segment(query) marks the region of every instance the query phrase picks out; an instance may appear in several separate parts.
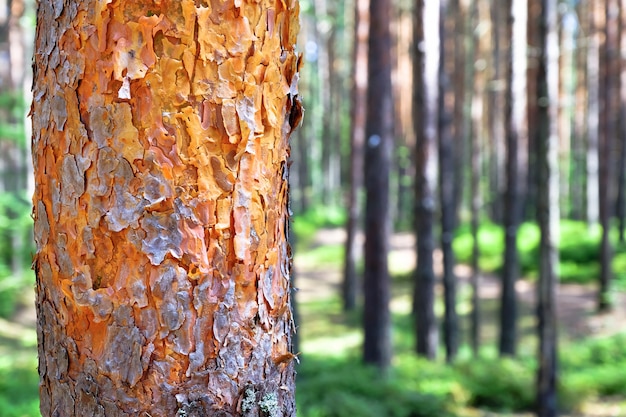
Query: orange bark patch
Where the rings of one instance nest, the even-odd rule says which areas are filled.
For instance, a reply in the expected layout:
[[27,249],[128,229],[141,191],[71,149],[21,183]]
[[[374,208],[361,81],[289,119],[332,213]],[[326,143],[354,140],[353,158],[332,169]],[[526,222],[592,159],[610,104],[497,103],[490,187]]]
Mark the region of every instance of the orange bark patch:
[[[298,2],[229,0],[136,2],[104,0],[41,2],[36,50],[36,74],[33,109],[33,146],[36,181],[34,200],[38,301],[41,329],[42,415],[72,415],[74,408],[62,398],[75,398],[77,408],[86,414],[172,416],[194,404],[211,416],[218,408],[236,414],[238,400],[248,384],[278,387],[293,379],[290,356],[289,258],[285,233],[287,193],[285,169],[288,157],[289,111],[295,101],[298,59],[294,52]],[[286,415],[293,415],[293,399],[288,392],[278,392]]]

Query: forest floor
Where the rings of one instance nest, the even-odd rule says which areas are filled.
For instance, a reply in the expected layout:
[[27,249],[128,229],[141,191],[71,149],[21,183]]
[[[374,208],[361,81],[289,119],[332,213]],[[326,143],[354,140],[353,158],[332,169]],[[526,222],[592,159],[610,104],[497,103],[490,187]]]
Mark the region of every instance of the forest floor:
[[[307,305],[339,297],[342,274],[341,265],[336,260],[345,240],[345,232],[342,228],[320,229],[312,240],[295,252],[294,263],[297,290],[296,299],[301,308],[300,332],[303,352],[320,345],[314,340],[307,339],[312,332],[318,338],[320,332],[310,329],[319,327],[320,312],[308,313]],[[609,313],[598,314],[596,310],[597,302],[597,289],[595,285],[559,284],[557,291],[557,312],[560,344],[568,344],[590,337],[607,336],[626,331],[626,293],[612,293],[615,308]],[[391,238],[391,252],[389,256],[389,267],[392,274],[406,277],[399,282],[394,282],[391,310],[396,314],[410,314],[412,287],[410,277],[416,263],[414,235],[407,233],[398,233]],[[518,308],[519,354],[534,355],[536,348],[536,286],[534,281],[521,279],[516,286],[519,303]],[[493,274],[480,274],[481,319],[481,346],[490,346],[495,351],[497,345],[500,286],[500,278]],[[458,265],[455,270],[459,283],[457,290],[462,343],[468,340],[470,287],[469,282],[471,270],[467,265]],[[595,401],[584,406],[584,417],[626,416],[626,407],[622,399]],[[306,251],[324,248],[331,248],[335,261],[315,262],[316,257],[309,257]],[[533,414],[501,414],[479,410],[467,410],[467,417],[531,416]],[[442,271],[441,252],[435,252],[435,273],[440,277]],[[361,341],[360,337],[351,337],[349,344],[352,349],[357,348]],[[323,349],[333,351],[334,347],[326,345],[333,338],[328,338]],[[439,281],[436,290],[441,296],[442,286]],[[438,305],[438,316],[442,315],[442,306]]]
[[[626,293],[613,293],[615,307],[610,313],[600,314],[596,313],[597,299],[597,290],[595,285],[561,284],[557,290],[557,313],[562,336],[573,340],[593,336],[611,335],[626,330]],[[313,264],[302,258],[296,250],[294,266],[297,277],[297,300],[302,303],[329,298],[339,294],[342,274],[341,266],[334,263],[319,263]],[[408,233],[398,233],[391,238],[390,269],[392,273],[408,274],[414,269],[416,262],[414,235]],[[520,303],[521,332],[525,334],[527,326],[532,328],[536,298],[535,282],[527,280],[518,280],[516,287]],[[500,277],[490,274],[480,274],[480,303],[485,307],[485,313],[489,312],[491,303],[499,304],[500,286]],[[346,239],[344,229],[321,229],[310,243],[311,248],[323,246],[340,247]],[[454,270],[459,281],[458,294],[467,298],[471,292],[469,284],[471,269],[466,265],[458,265]],[[434,256],[435,264],[435,273],[440,277],[442,272],[441,253],[437,251]],[[484,335],[486,342],[491,339],[489,326],[494,318],[487,315],[484,319],[485,330],[489,333]],[[395,291],[394,302],[406,295]],[[440,281],[437,287],[438,292],[443,291]],[[405,289],[411,289],[409,284]]]

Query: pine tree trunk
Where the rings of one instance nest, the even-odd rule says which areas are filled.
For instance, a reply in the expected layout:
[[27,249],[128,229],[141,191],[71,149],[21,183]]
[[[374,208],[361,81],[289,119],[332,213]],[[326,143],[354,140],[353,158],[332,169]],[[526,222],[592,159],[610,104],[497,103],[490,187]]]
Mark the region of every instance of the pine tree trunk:
[[537,286],[538,296],[537,318],[539,342],[537,384],[537,417],[554,417],[558,414],[556,392],[558,384],[557,363],[558,365],[556,302],[558,255],[559,214],[558,147],[557,117],[558,95],[558,59],[559,53],[557,29],[557,0],[541,0],[542,8],[540,27],[541,53],[538,71],[538,97],[541,99],[538,116],[539,167],[540,171],[538,188],[539,192],[538,221],[541,230],[539,282]]
[[527,162],[526,154],[527,144],[526,115],[526,56],[527,2],[520,0],[509,0],[508,32],[511,45],[508,54],[507,87],[506,96],[506,182],[504,219],[505,239],[505,250],[502,277],[502,286],[500,310],[500,334],[499,349],[501,355],[515,355],[517,344],[517,296],[515,287],[519,274],[519,257],[517,249],[517,232],[522,219],[525,177]]
[[455,218],[454,191],[454,140],[452,134],[452,117],[454,109],[454,94],[450,80],[448,60],[451,56],[449,50],[453,45],[451,33],[447,33],[447,24],[449,5],[447,0],[441,0],[439,18],[440,58],[438,76],[439,93],[438,98],[438,117],[439,199],[441,210],[441,246],[443,257],[444,319],[443,327],[447,362],[453,361],[458,351],[458,317],[456,311],[456,278],[454,272],[454,254],[452,248]]
[[600,37],[603,8],[602,0],[589,0],[589,23],[590,31],[587,56],[587,90],[588,104],[586,170],[587,185],[586,190],[586,218],[590,228],[596,227],[599,219],[599,206],[598,153],[600,105],[599,87],[600,83]]
[[389,181],[391,154],[393,141],[393,110],[391,80],[391,37],[390,30],[391,2],[387,0],[370,0],[370,25],[368,49],[368,77],[365,164],[364,180],[366,195],[365,220],[364,281],[364,342],[363,355],[364,361],[375,365],[383,371],[391,364],[391,320],[389,308],[390,294],[390,281],[387,259],[389,248],[390,222],[389,211]]
[[505,187],[504,177],[505,167],[505,151],[504,147],[505,139],[505,116],[504,112],[505,104],[504,96],[505,90],[505,79],[504,68],[506,64],[505,53],[509,47],[507,43],[509,40],[503,30],[506,26],[508,12],[505,1],[492,1],[491,6],[492,55],[491,72],[491,77],[488,96],[489,106],[488,116],[489,120],[489,130],[488,135],[490,156],[489,161],[489,206],[491,219],[499,224],[502,223],[504,211],[503,204],[503,195]]
[[614,203],[613,189],[614,185],[613,176],[615,159],[614,140],[615,135],[619,128],[618,120],[620,107],[619,98],[619,75],[620,70],[618,53],[619,49],[619,4],[617,0],[606,0],[604,28],[605,34],[605,41],[603,51],[604,61],[601,91],[602,104],[600,121],[601,125],[601,131],[598,150],[599,182],[600,197],[599,202],[599,218],[602,229],[602,234],[600,252],[600,278],[598,300],[598,311],[606,311],[612,308],[609,294],[612,275],[612,266],[613,250],[609,235],[611,225],[610,221],[613,213]]
[[67,1],[39,2],[36,43],[33,115],[33,153],[37,187],[33,199],[35,220],[38,330],[41,413],[45,416],[295,416],[293,355],[290,350],[292,323],[290,305],[290,255],[287,241],[288,137],[302,115],[296,88],[298,64],[293,45],[299,28],[297,1],[212,2],[212,6],[197,6],[193,0],[151,2]]
[[474,356],[479,355],[481,322],[480,299],[479,289],[480,285],[480,270],[479,266],[480,250],[478,237],[480,218],[480,212],[482,204],[482,193],[480,188],[482,159],[483,119],[485,84],[485,61],[485,55],[480,36],[475,27],[480,20],[480,12],[484,7],[482,0],[472,0],[469,26],[472,33],[473,53],[469,54],[472,66],[475,70],[468,84],[468,91],[471,95],[471,117],[472,121],[470,153],[471,182],[470,186],[471,202],[470,226],[472,238],[472,251],[470,284],[472,288],[472,308],[470,320],[470,341]]
[[342,286],[343,306],[345,311],[350,311],[356,309],[357,297],[359,292],[357,266],[359,252],[357,235],[360,228],[359,191],[362,187],[363,179],[363,150],[365,138],[367,83],[367,64],[369,19],[369,0],[356,0],[355,7],[355,30],[353,60],[353,75],[351,121],[349,190],[348,195],[348,219],[346,223],[347,235],[344,264],[344,274]]
[[416,3],[414,19],[414,40],[413,45],[414,67],[413,71],[414,87],[414,129],[416,136],[416,177],[415,186],[416,204],[414,224],[416,237],[417,264],[415,273],[414,302],[413,308],[415,315],[417,353],[430,359],[435,359],[438,341],[436,318],[434,310],[435,291],[435,276],[433,264],[433,254],[435,247],[433,228],[436,210],[437,165],[437,105],[438,99],[437,76],[439,64],[439,39],[437,26],[439,21],[439,10],[437,2],[420,0]]

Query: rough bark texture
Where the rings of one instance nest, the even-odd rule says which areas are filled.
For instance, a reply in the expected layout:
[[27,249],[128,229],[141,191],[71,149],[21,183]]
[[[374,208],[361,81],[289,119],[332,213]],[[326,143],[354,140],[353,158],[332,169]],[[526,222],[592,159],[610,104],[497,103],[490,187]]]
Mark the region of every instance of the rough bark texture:
[[389,308],[390,294],[390,281],[387,258],[389,249],[390,221],[389,210],[389,179],[393,131],[392,95],[391,80],[391,38],[389,25],[391,12],[391,2],[387,0],[370,0],[370,33],[368,45],[368,76],[367,111],[364,184],[366,192],[365,223],[364,296],[364,362],[377,365],[382,371],[389,366],[391,361],[391,320]]
[[436,209],[437,165],[437,110],[438,94],[437,81],[439,62],[439,3],[421,0],[416,2],[414,20],[414,64],[413,68],[414,90],[414,129],[416,137],[416,173],[415,190],[416,202],[414,226],[417,240],[417,264],[415,274],[414,306],[416,333],[416,353],[433,360],[436,356],[438,339],[436,318],[434,310],[435,290],[435,276],[433,262],[433,253],[435,246],[433,230]]
[[60,0],[39,2],[35,58],[33,121],[33,154],[37,185],[34,197],[38,326],[41,411],[43,416],[295,416],[293,355],[289,352],[292,322],[289,304],[290,255],[287,240],[287,179],[288,137],[302,114],[297,97],[298,59],[293,48],[298,30],[298,3],[294,0],[167,1]]
[[541,0],[542,9],[540,25],[540,35],[541,53],[539,61],[537,86],[539,99],[538,126],[538,144],[539,152],[538,159],[540,172],[538,188],[538,222],[541,229],[539,282],[537,286],[538,296],[537,314],[539,343],[537,381],[537,417],[554,417],[558,415],[557,398],[558,375],[557,370],[558,365],[556,299],[556,292],[558,281],[558,253],[559,215],[558,144],[557,118],[559,70],[558,65],[559,50],[557,28],[557,0]]

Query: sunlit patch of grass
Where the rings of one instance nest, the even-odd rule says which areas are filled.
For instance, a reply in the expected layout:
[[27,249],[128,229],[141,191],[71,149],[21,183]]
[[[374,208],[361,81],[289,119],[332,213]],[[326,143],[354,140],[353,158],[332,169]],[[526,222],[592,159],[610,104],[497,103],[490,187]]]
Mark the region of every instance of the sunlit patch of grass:
[[339,227],[344,225],[347,217],[344,207],[328,206],[321,205],[310,208],[305,213],[296,213],[293,217],[291,223],[292,230],[296,236],[296,245],[299,249],[307,247],[319,229],[323,227]]
[[313,267],[321,265],[340,265],[344,259],[344,246],[340,244],[336,244],[332,245],[324,245],[296,252],[295,257],[298,264],[307,267]]

